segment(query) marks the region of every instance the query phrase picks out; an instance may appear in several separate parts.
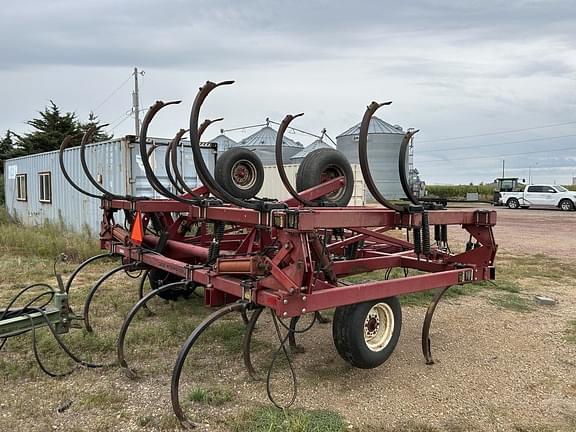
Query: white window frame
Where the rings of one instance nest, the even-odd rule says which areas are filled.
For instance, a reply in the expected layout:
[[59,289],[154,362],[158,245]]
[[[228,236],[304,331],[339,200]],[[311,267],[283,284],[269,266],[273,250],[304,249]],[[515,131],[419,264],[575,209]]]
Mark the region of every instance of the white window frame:
[[[43,203],[52,203],[52,195],[51,174],[50,170],[48,171],[38,173],[39,183],[39,201]],[[48,181],[47,188],[45,183],[47,181],[43,179],[47,177]]]
[[[16,181],[16,200],[19,201],[27,201],[27,174],[17,174],[15,179]],[[23,179],[23,188],[21,183],[22,182]]]

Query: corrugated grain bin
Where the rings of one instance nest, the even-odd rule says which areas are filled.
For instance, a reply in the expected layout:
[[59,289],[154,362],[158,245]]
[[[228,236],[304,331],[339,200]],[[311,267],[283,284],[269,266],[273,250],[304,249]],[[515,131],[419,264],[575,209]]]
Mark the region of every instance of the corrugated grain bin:
[[313,142],[294,155],[290,159],[290,163],[299,163],[310,153],[315,150],[323,148],[332,148],[334,147],[320,139],[318,139]]
[[[264,166],[265,165],[271,165],[276,163],[275,156],[275,147],[277,132],[276,130],[269,126],[264,127],[248,137],[241,140],[236,147],[246,148],[255,152],[260,158]],[[303,145],[299,142],[284,136],[283,145],[283,159],[284,163],[290,163],[290,158],[303,149]]]
[[[275,165],[264,166],[264,184],[258,196],[266,198],[274,198],[280,200],[290,199],[290,195],[283,185]],[[352,197],[349,205],[354,206],[359,206],[364,205],[364,185],[360,168],[358,164],[353,164],[352,168],[354,176],[354,188]],[[285,168],[288,179],[294,188],[296,187],[296,176],[299,164],[287,164]]]
[[[28,226],[46,222],[61,223],[70,228],[77,231],[88,228],[92,233],[98,234],[102,213],[100,206],[100,200],[83,195],[72,187],[62,175],[59,164],[58,150],[6,160],[4,185],[7,210]],[[163,198],[154,191],[146,179],[138,145],[134,141],[132,136],[86,145],[86,161],[92,176],[105,188],[115,194]],[[71,178],[83,189],[100,195],[86,177],[81,167],[79,146],[65,150],[64,163]],[[149,147],[158,144],[150,159],[154,171],[162,183],[168,187],[169,183],[166,175],[164,160],[165,150],[170,140],[159,138],[150,138]],[[184,147],[178,149],[180,168],[186,181],[191,187],[195,187],[198,182],[189,143],[185,143]],[[202,152],[209,169],[213,171],[216,150],[211,148],[203,148]],[[121,222],[120,213],[116,221]]]
[[[368,131],[368,157],[373,178],[380,192],[388,199],[399,199],[406,197],[401,187],[398,169],[398,162],[400,147],[405,133],[400,127],[391,125],[376,117],[372,117]],[[337,137],[337,149],[343,153],[352,164],[359,164],[358,145],[360,122]],[[366,189],[366,200],[372,200],[371,196]],[[408,169],[408,160],[406,160],[406,169]]]

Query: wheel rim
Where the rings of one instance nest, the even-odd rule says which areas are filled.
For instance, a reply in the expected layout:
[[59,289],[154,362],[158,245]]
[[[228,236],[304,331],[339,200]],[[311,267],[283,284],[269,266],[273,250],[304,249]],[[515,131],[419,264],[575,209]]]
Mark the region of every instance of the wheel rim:
[[509,203],[509,207],[514,209],[515,207],[516,209],[517,205],[516,201],[512,201]]
[[244,190],[247,190],[253,187],[256,182],[257,176],[255,165],[251,161],[245,160],[240,160],[235,162],[231,169],[231,176],[237,188]]
[[566,210],[564,211],[570,210],[571,206],[570,203],[569,203],[565,201],[564,200],[561,204],[561,206],[562,210]]
[[[320,178],[320,182],[323,183],[331,180],[338,177],[345,176],[345,174],[340,167],[334,165],[330,165],[322,172]],[[339,189],[330,193],[325,195],[325,197],[333,201],[337,201],[343,196],[345,192],[345,188],[339,188]]]
[[378,352],[385,348],[390,341],[391,340],[394,328],[394,315],[391,307],[386,303],[376,303],[369,311],[364,321],[363,332],[364,338],[366,345],[371,351]]

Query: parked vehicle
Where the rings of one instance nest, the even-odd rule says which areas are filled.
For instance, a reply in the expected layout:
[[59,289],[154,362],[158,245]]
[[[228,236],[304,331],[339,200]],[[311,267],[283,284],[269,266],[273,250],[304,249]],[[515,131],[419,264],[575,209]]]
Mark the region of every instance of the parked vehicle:
[[576,209],[576,192],[570,191],[559,185],[529,185],[519,192],[499,192],[499,204],[504,205],[511,209],[535,207],[537,206],[550,207],[557,207],[564,211],[568,211]]

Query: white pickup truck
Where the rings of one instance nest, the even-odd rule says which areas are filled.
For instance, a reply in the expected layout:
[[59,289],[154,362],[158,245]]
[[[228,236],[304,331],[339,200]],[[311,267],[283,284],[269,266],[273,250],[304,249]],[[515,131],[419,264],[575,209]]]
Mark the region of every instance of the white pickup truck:
[[500,192],[499,204],[505,205],[511,209],[524,208],[535,206],[557,207],[564,211],[568,211],[576,209],[576,192],[568,190],[562,186],[556,185],[527,185],[522,192]]

